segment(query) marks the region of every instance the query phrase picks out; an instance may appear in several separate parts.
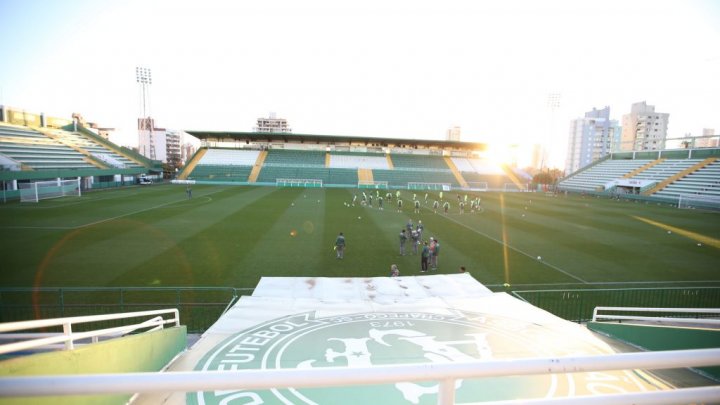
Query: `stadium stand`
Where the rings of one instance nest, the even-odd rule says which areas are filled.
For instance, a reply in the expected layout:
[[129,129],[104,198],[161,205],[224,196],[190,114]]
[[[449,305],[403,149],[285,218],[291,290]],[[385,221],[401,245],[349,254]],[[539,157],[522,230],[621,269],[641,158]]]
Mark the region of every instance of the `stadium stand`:
[[[263,167],[272,166],[310,167],[314,166],[321,167],[325,167],[325,157],[326,153],[323,151],[308,151],[294,150],[272,149],[269,150],[264,163]],[[262,171],[260,177],[263,177]]]
[[53,169],[63,169],[96,168],[97,166],[90,162],[85,155],[64,144],[41,133],[29,129],[0,125],[0,154],[32,170]]
[[[690,151],[663,151],[652,154],[645,152],[637,154],[639,158],[634,158],[636,153],[622,154],[618,159],[608,158],[585,168],[561,180],[558,185],[559,190],[583,192],[606,193],[617,195],[630,193],[640,197],[632,198],[647,198],[668,203],[676,203],[682,198],[696,198],[705,199],[707,208],[720,206],[720,164],[717,157],[718,150],[706,149]],[[628,182],[634,182],[633,189],[628,188]]]
[[628,174],[651,162],[651,160],[646,160],[640,159],[636,160],[626,159],[606,159],[594,165],[589,166],[559,182],[558,188],[562,190],[575,191],[602,191],[606,184],[614,180],[622,178]]
[[398,154],[391,154],[391,158],[395,169],[410,169],[424,171],[428,171],[443,170],[448,171],[450,170],[442,156],[422,155]]
[[666,159],[642,171],[641,171],[630,178],[637,180],[644,180],[661,181],[686,169],[701,161],[700,159]]
[[192,171],[191,177],[196,180],[220,181],[241,182],[247,182],[254,165],[260,155],[260,151],[256,150],[215,149],[208,149],[201,157]]
[[[377,181],[387,181],[390,187],[399,188],[407,188],[409,183],[429,183],[446,184],[454,188],[477,188],[479,184],[483,184],[483,188],[502,190],[506,184],[516,182],[502,168],[491,162],[480,159],[458,158],[448,158],[441,156],[398,154],[384,154],[368,152],[332,152],[279,149],[271,149],[267,151],[254,151],[210,148],[193,169],[189,164],[188,178],[197,180],[255,182],[262,184],[275,184],[278,179],[291,179],[322,180],[324,185],[356,186],[361,176],[358,171],[365,173],[364,177]],[[258,171],[256,179],[246,173],[249,169],[252,174],[253,169]],[[261,153],[266,153],[264,159],[257,160]]]
[[683,195],[699,196],[713,198],[720,198],[720,161],[714,160],[705,166],[674,181],[661,190],[655,193],[656,196],[677,198]]
[[99,143],[80,132],[72,132],[46,128],[41,130],[47,136],[90,156],[100,161],[108,167],[125,168],[141,167],[140,164],[121,154],[114,151],[106,146]]
[[334,152],[330,154],[330,163],[329,167],[334,168],[351,168],[355,169],[359,168],[370,169],[389,169],[387,159],[384,154],[370,153],[354,153]]
[[206,154],[202,158],[198,165],[220,165],[243,166],[250,166],[254,165],[261,151],[253,150],[219,149],[208,149]]

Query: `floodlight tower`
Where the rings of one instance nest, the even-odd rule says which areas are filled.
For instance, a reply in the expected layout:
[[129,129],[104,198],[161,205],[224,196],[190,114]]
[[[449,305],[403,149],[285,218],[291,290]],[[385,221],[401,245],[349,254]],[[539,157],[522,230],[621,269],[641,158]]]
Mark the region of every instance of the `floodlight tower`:
[[[554,130],[554,124],[555,114],[556,110],[560,108],[560,100],[561,96],[560,93],[549,93],[548,96],[547,105],[550,110],[550,126],[548,140],[550,142],[552,142],[552,137]],[[541,153],[541,160],[540,171],[544,170],[548,154],[547,145],[543,145]]]
[[[138,119],[138,126],[140,141],[139,143],[142,154],[152,159],[156,158],[154,137],[153,135],[154,123],[150,115],[150,86],[152,83],[152,78],[151,69],[144,67],[136,67],[136,81],[140,87],[141,109],[141,118]],[[147,150],[143,147],[147,142]],[[145,143],[143,138],[148,139]]]
[[140,67],[136,67],[136,82],[140,85],[141,95],[141,104],[142,108],[141,113],[142,117],[149,117],[150,88],[150,86],[152,83],[152,77],[150,68]]

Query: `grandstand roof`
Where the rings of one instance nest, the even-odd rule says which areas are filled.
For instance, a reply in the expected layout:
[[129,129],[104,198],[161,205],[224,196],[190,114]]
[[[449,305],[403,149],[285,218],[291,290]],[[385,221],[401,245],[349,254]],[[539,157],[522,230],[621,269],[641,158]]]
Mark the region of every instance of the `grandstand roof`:
[[378,144],[381,146],[393,146],[397,145],[410,146],[421,146],[427,148],[431,147],[456,149],[461,150],[485,150],[487,145],[483,143],[437,140],[402,139],[400,138],[385,138],[339,135],[298,134],[296,133],[269,133],[247,132],[205,131],[186,130],[186,132],[196,137],[201,140],[230,140],[257,142],[270,142],[275,141],[309,143],[335,143]]

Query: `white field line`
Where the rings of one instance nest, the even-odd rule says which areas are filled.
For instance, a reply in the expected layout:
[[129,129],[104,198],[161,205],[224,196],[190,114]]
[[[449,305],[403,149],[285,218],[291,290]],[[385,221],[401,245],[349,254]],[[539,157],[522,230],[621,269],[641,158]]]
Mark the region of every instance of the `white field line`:
[[109,200],[118,198],[127,197],[139,194],[140,193],[135,192],[129,194],[118,196],[113,196],[102,198],[96,198],[92,196],[83,195],[82,197],[77,197],[69,196],[75,201],[69,202],[61,202],[47,206],[39,206],[35,204],[27,204],[21,205],[14,207],[10,207],[7,209],[26,210],[51,209],[62,208],[70,206],[99,201],[105,200]]
[[[447,215],[440,213],[437,214],[440,215],[451,221],[468,229],[491,240],[496,242],[501,245],[503,245],[503,242],[491,236],[472,228],[465,224],[454,219]],[[543,260],[538,260],[543,264],[569,277],[579,281],[585,284],[590,284],[589,282],[566,271]],[[507,245],[508,248],[528,257],[532,259],[536,259],[532,255],[528,253],[510,245]],[[422,207],[428,210],[432,210],[427,207]]]
[[[512,284],[513,287],[524,286],[562,286],[585,285],[611,285],[620,286],[625,284],[637,286],[648,285],[657,285],[668,284],[675,285],[679,283],[694,284],[700,284],[702,285],[687,285],[680,287],[675,287],[679,289],[688,288],[712,288],[715,286],[707,286],[702,284],[713,283],[716,283],[720,281],[720,280],[705,280],[689,281],[685,280],[677,281],[640,281],[618,282],[590,282],[579,284],[581,283],[530,283],[532,284],[524,283]],[[487,286],[501,286],[504,284],[497,283],[484,284]]]
[[[118,219],[129,216],[174,204],[187,201],[189,200],[183,197],[183,199],[172,201],[154,206],[139,210],[134,211],[120,215],[76,226],[72,226],[62,227],[63,226],[54,227],[40,226],[36,227],[32,226],[6,226],[0,227],[0,229],[29,229],[52,230],[74,230],[83,228]],[[225,189],[215,191],[210,193],[198,196],[197,198],[210,198],[209,195],[224,191]]]
[[[161,204],[151,207],[143,209],[120,215],[113,217],[100,220],[70,228],[68,229],[79,229],[91,226],[121,218],[148,211],[164,207],[169,205],[188,201],[187,197],[179,200],[169,202]],[[209,195],[224,191],[225,189],[213,192],[199,196],[198,198],[206,197]]]

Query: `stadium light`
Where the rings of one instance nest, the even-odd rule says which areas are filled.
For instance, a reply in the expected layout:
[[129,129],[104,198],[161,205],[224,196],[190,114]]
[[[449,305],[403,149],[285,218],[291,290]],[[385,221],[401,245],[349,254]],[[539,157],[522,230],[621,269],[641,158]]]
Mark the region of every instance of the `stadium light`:
[[148,117],[149,113],[149,102],[150,96],[149,91],[149,87],[152,83],[152,74],[150,68],[142,67],[136,67],[136,81],[140,86],[141,93],[142,113],[142,117],[144,118]]
[[148,68],[140,67],[136,67],[136,79],[137,83],[146,84],[152,84],[151,70]]
[[[560,100],[561,96],[560,93],[548,93],[547,105],[550,109],[550,130],[548,142],[552,142],[552,137],[554,130],[554,124],[555,112],[560,106]],[[548,145],[546,144],[541,146],[542,147],[541,154],[540,171],[542,172],[545,168],[547,158],[548,150]]]

